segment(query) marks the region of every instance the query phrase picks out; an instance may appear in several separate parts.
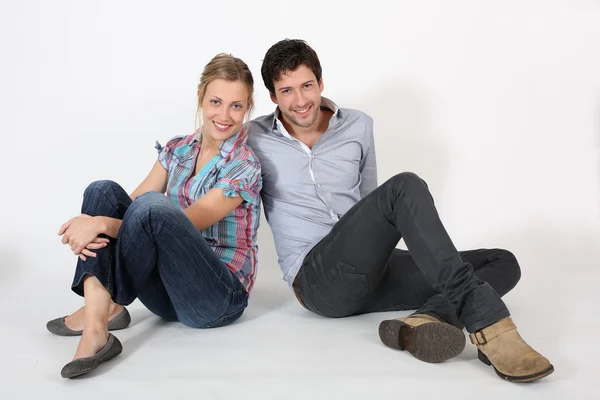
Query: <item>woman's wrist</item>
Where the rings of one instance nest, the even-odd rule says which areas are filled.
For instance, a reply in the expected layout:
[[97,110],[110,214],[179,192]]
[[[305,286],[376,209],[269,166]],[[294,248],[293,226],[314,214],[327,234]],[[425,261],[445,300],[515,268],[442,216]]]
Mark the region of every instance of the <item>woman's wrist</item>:
[[93,217],[96,228],[97,236],[101,234],[107,234],[109,226],[108,227],[109,222],[107,217],[101,216],[96,216],[94,217]]

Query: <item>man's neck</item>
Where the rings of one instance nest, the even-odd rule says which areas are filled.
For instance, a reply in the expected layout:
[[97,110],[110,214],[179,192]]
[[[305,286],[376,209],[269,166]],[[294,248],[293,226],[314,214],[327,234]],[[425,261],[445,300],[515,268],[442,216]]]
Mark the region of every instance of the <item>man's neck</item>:
[[278,111],[278,116],[287,132],[293,137],[303,143],[309,148],[311,149],[328,128],[330,119],[333,113],[330,109],[320,109],[314,123],[309,127],[302,127],[291,123],[286,120],[285,116]]

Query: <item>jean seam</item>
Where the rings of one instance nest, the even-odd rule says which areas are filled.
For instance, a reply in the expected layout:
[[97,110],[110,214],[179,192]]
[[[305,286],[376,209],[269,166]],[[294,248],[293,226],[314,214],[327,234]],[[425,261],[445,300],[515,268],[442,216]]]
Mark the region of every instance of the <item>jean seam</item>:
[[[315,303],[311,298],[311,296],[307,293],[305,293],[308,299],[311,306],[315,310],[311,310],[307,305],[308,310],[326,318],[332,318],[318,308]],[[306,304],[307,303],[306,298],[303,298],[302,296],[302,292],[300,292],[304,303]],[[315,291],[316,294],[320,297],[322,297],[319,293]],[[325,302],[325,303],[329,304],[326,302]]]
[[207,328],[216,327],[222,323],[225,320],[230,317],[234,316],[239,313],[244,311],[247,305],[243,305],[240,309],[230,313],[223,315],[215,320],[215,321],[208,323],[201,327],[201,329]]
[[[114,262],[113,251],[109,251],[112,249],[107,248],[108,256],[108,268],[106,268],[106,280],[107,290],[112,293],[111,294],[111,298],[114,291],[111,284],[111,275],[113,271],[112,271],[115,267]],[[114,250],[114,246],[113,244],[113,249],[111,250]]]
[[478,331],[490,325],[499,321],[499,320],[510,316],[510,312],[506,309],[482,320],[480,320],[467,329],[471,333]]
[[[422,227],[418,224],[414,223],[414,212],[408,207],[406,207],[405,201],[402,201],[401,203],[404,210],[411,218],[413,221],[414,228],[418,230],[418,233],[422,236],[426,236],[422,234],[425,232],[424,231]],[[428,241],[424,241],[428,251],[433,254],[435,253],[431,247],[429,242]],[[398,209],[394,208],[394,214],[393,216],[395,221],[395,219],[397,210]],[[400,233],[403,237],[404,236],[401,231]],[[459,254],[459,258],[460,260],[460,256]],[[395,228],[398,229],[398,227]]]
[[[315,287],[312,292],[316,295],[331,309],[339,312],[348,316],[356,314],[364,305],[359,305],[350,311],[340,310],[335,307],[331,304],[317,287]],[[346,272],[342,271],[332,268],[327,268],[327,270],[331,270],[336,272],[340,274],[357,277],[357,278],[364,277],[364,282],[367,287],[366,292],[369,293],[369,283],[367,274],[353,272],[353,273]],[[318,308],[311,299],[311,302],[315,308],[325,316],[330,317],[325,313],[318,309]]]
[[[219,281],[220,284],[223,281],[222,276],[216,273],[213,268],[208,268],[215,276]],[[195,241],[191,237],[187,231],[187,230],[183,230],[184,236],[185,234],[185,239],[191,243]],[[203,251],[201,250],[200,255],[204,264],[209,265],[211,264],[207,259]],[[231,272],[225,263],[221,260],[217,260],[221,267],[225,268],[230,274]],[[162,229],[161,231],[157,233],[155,238],[155,242],[159,241],[162,233]],[[204,237],[200,238],[205,241],[205,245],[210,248]],[[198,231],[200,234],[202,237],[202,233]],[[237,280],[237,276],[233,278]],[[163,215],[164,218],[168,215]],[[185,219],[188,217],[184,215]]]
[[[191,243],[194,241],[188,233],[187,230],[183,230],[184,237],[180,239],[185,240]],[[155,234],[154,241],[155,244],[161,241],[162,228],[161,231]],[[208,265],[210,264],[206,258],[204,252],[200,251],[201,261]],[[217,274],[212,268],[208,268],[221,283],[222,281],[222,275]],[[123,252],[127,253],[134,242],[134,240],[130,240],[128,248],[123,248]],[[221,266],[231,273],[227,265],[220,260],[218,260]],[[123,224],[127,223],[128,224],[130,223],[131,217],[126,218],[128,219],[123,218]],[[162,214],[163,217],[168,217],[168,214]],[[204,243],[209,247],[208,243]],[[233,278],[237,280],[237,276]],[[202,239],[206,241],[202,236]],[[185,219],[187,217],[184,215]]]
[[[406,213],[410,216],[413,221],[414,219],[414,212],[408,207],[406,207],[406,202],[401,200],[402,207]],[[417,230],[419,235],[424,236],[424,230],[418,223],[413,223],[414,229]],[[428,251],[433,254],[435,253],[429,242],[429,241],[424,240],[424,243]],[[442,292],[441,294],[447,298],[450,303],[452,307],[456,309],[455,305],[450,302],[446,293]],[[462,261],[460,254],[456,250],[458,258]],[[397,211],[396,207],[394,210],[394,220]],[[433,200],[430,193],[429,196],[433,204]],[[473,270],[473,275],[477,280],[477,277]],[[435,282],[436,286],[440,283]],[[473,286],[475,289],[478,285]],[[420,271],[421,268],[417,265]],[[444,284],[444,289],[446,286]],[[434,287],[436,291],[437,289]]]
[[[330,240],[328,240],[328,242],[324,247],[319,253],[320,253],[318,258],[322,260],[322,256],[329,248],[337,238],[340,232],[337,232],[334,237]],[[367,198],[361,206],[356,210],[355,210],[353,214],[357,213],[369,203],[369,202],[373,200]],[[339,226],[336,230],[340,231],[345,228],[345,227],[349,222],[351,217],[349,217],[344,223]],[[313,254],[311,258],[314,259],[315,255]],[[314,247],[318,246],[320,242],[312,248],[314,249]],[[337,224],[337,222],[334,226],[335,229]],[[312,251],[308,254],[312,253]]]
[[115,206],[114,202],[108,197],[104,191],[97,189],[99,188],[95,188],[93,189],[108,201],[108,202],[118,214],[118,199],[117,201],[117,205]]
[[[98,279],[93,269],[86,269],[85,267],[80,271],[79,275],[79,277],[72,287],[81,287],[81,290],[83,294],[85,297],[85,293],[83,287],[83,279],[88,275],[94,276]],[[110,293],[112,299],[113,297],[113,293],[114,291],[111,284],[107,281],[105,286],[103,282],[100,282],[106,289]]]

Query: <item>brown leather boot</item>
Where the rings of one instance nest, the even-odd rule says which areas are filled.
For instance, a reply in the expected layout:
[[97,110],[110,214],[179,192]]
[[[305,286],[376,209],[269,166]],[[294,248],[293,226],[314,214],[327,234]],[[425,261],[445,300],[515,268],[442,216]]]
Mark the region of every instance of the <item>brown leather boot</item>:
[[544,377],[555,371],[548,359],[537,352],[523,340],[517,331],[516,327],[511,318],[505,318],[489,326],[470,335],[471,342],[478,348],[478,358],[487,365],[492,365],[497,373],[501,378],[511,382],[530,382]]
[[402,350],[407,350],[419,360],[432,363],[441,362],[453,358],[463,351],[466,341],[465,336],[461,330],[447,323],[442,322],[431,316],[423,314],[415,314],[408,317],[383,321],[379,327],[379,335],[382,342],[389,347]]

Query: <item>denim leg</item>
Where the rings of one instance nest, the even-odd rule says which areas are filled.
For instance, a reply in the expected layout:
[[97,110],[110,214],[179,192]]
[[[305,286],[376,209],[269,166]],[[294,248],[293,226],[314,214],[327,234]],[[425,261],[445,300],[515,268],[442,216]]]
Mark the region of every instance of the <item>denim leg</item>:
[[165,196],[158,193],[146,193],[136,199],[126,212],[119,234],[115,252],[115,285],[117,289],[114,294],[119,304],[128,304],[141,294],[140,300],[152,309],[154,297],[146,286],[149,278],[159,278],[170,300],[174,313],[178,320],[188,326],[202,328],[224,325],[233,321],[241,315],[247,304],[247,294],[241,283],[218,257],[186,215]]
[[177,314],[160,276],[156,267],[150,273],[145,283],[141,286],[138,294],[138,298],[143,305],[151,312],[165,320],[173,322],[178,321]]
[[117,240],[112,239],[106,248],[96,250],[97,258],[88,257],[86,261],[78,260],[72,290],[83,297],[83,277],[89,274],[94,275],[111,294],[113,301],[119,304],[128,305],[137,297],[150,311],[169,321],[177,320],[189,326],[198,327],[213,327],[227,325],[241,316],[247,304],[247,294],[241,283],[218,258],[200,233],[182,211],[160,193],[148,193],[139,197],[133,203],[123,188],[111,181],[97,181],[89,185],[84,194],[82,213],[94,216],[105,216],[123,220]]
[[[489,284],[500,297],[503,296],[516,286],[521,276],[519,264],[513,254],[508,251],[500,249],[479,249],[460,252],[461,258],[465,261],[471,263],[478,279]],[[463,329],[464,326],[457,316],[454,309],[446,297],[441,294],[435,294],[423,305],[414,313],[429,314]],[[469,331],[471,332],[486,326],[481,326]]]
[[[107,180],[93,181],[86,189],[83,196],[83,201],[81,209],[81,213],[93,216],[104,216],[119,219],[123,218],[128,208],[132,202],[130,197],[122,187],[115,182]],[[115,241],[114,237],[106,247],[94,251],[98,257],[87,257],[86,262],[78,258],[74,279],[72,285],[72,290],[78,295],[83,296],[83,277],[89,274],[95,276],[112,294],[114,290],[114,285],[113,274],[111,266],[114,256]],[[100,235],[105,238],[108,236]]]
[[[378,289],[378,295],[360,310],[361,313],[386,311],[415,310],[415,314],[427,314],[454,325],[460,328],[464,327],[457,317],[454,309],[447,298],[435,291],[421,272],[408,251],[395,249],[387,265],[387,275]],[[521,276],[519,265],[515,257],[511,252],[501,249],[479,249],[458,252],[461,258],[472,265],[476,276],[481,280],[489,284],[499,296],[503,296],[516,286]]]
[[415,262],[435,291],[445,296],[456,312],[457,317],[466,327],[469,332],[473,332],[510,315],[503,301],[490,285],[477,277],[471,264],[462,260],[441,222],[438,215],[431,195],[425,183],[414,174],[394,177],[388,199],[393,200],[395,205],[392,216],[395,226],[398,227]]
[[386,266],[399,240],[403,238],[419,270],[434,291],[444,295],[462,323],[472,332],[510,315],[504,303],[490,285],[477,277],[471,264],[462,260],[442,224],[427,186],[416,174],[402,173],[393,177],[364,198],[346,213],[323,240],[317,244],[307,256],[302,267],[302,273],[307,287],[301,289],[302,296],[307,296],[322,314],[337,317],[355,314],[376,297],[378,289],[389,273]]
[[[122,220],[132,202],[131,198],[121,186],[115,182],[106,180],[92,182],[85,191],[81,212],[93,216],[105,216]],[[75,275],[71,289],[80,296],[84,296],[82,279],[87,275],[94,275],[111,294],[113,300],[117,300],[114,294],[116,289],[114,280],[115,249],[120,239],[111,238],[110,243],[104,248],[95,251],[98,257],[87,257],[86,261],[78,260]],[[144,299],[148,309],[157,315],[169,321],[177,320],[172,304],[156,270],[147,279],[139,296]],[[109,237],[104,235],[100,236]]]
[[481,280],[488,283],[495,291],[501,297],[511,291],[517,284],[521,277],[521,268],[514,254],[507,250],[494,248],[495,249],[478,249],[458,252],[463,260],[472,264],[476,275]]

